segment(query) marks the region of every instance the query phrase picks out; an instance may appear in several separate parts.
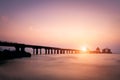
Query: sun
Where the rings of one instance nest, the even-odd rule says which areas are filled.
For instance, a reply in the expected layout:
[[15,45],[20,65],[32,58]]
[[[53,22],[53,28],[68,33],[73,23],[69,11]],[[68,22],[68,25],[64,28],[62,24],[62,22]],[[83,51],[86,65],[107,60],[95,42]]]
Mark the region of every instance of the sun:
[[80,50],[83,52],[87,52],[88,50],[86,46],[83,46],[83,48],[82,46]]

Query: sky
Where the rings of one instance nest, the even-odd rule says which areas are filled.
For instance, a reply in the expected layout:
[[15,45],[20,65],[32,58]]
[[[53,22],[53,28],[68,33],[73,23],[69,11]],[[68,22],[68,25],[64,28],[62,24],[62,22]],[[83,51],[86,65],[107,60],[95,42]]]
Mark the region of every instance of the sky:
[[79,49],[81,46],[85,46],[92,50],[96,48],[96,47],[100,47],[102,49],[107,47],[118,53],[120,52],[120,0],[0,0],[0,40],[3,41],[17,42],[19,43],[32,44],[37,45],[52,46],[64,48],[70,48]]

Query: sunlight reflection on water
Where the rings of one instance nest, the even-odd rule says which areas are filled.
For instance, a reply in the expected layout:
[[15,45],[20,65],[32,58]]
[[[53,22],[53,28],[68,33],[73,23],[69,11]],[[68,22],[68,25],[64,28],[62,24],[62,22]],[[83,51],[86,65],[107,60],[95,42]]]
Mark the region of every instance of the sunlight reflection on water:
[[55,55],[35,55],[30,58],[25,58],[10,60],[6,63],[2,65],[0,65],[0,80],[37,80],[120,80],[120,54],[64,54],[66,55],[62,54],[57,55],[57,54]]

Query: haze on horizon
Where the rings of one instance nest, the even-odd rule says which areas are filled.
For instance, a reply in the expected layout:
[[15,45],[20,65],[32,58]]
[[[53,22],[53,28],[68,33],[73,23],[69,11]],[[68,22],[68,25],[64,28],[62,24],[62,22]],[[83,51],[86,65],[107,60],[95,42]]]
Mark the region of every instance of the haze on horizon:
[[95,49],[97,46],[101,48],[103,48],[107,47],[112,49],[113,51],[120,52],[120,0],[0,0],[0,40],[4,41],[17,42],[29,44],[35,44],[40,45],[53,46],[67,48],[74,48],[78,49],[82,46],[86,46],[91,49]]

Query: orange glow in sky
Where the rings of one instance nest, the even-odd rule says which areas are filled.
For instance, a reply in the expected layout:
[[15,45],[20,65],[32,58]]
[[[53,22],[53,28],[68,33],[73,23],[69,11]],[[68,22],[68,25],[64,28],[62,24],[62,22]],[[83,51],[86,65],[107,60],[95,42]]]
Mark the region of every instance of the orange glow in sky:
[[[95,49],[97,45],[103,48],[106,47],[118,48],[120,44],[120,16],[120,9],[119,1],[115,0],[111,1],[112,0],[97,0],[93,1],[81,0],[76,0],[70,1],[72,0],[61,1],[53,0],[52,2],[48,1],[36,1],[32,0],[28,1],[24,1],[16,2],[12,1],[8,1],[0,2],[0,40],[8,41],[25,43],[30,44],[44,45],[49,46],[53,46],[69,48],[78,48],[82,45],[85,44],[89,45],[90,50],[91,49]],[[6,5],[10,7],[8,7],[4,6]]]

